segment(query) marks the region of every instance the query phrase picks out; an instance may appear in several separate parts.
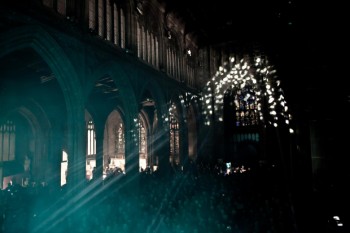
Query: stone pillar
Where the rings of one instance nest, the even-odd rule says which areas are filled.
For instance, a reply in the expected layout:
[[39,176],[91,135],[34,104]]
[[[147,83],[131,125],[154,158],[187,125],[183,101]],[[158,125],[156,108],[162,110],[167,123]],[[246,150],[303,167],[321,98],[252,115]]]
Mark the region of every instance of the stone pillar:
[[[50,184],[48,185],[52,185],[55,187],[59,188],[61,185],[61,170],[62,154],[64,149],[67,153],[69,158],[69,155],[66,146],[64,145],[63,138],[65,138],[64,134],[65,133],[56,129],[53,129],[52,135],[48,136],[52,140],[50,144],[49,149],[47,152],[49,154],[48,159],[49,157],[47,172],[49,177],[48,178],[52,177],[52,179],[46,181]],[[34,156],[35,161],[33,161],[33,168],[34,170],[32,179],[34,179],[34,181],[38,181],[38,177],[41,173],[39,169],[44,170],[42,166],[43,166],[47,165],[41,161],[36,161],[37,155]]]
[[86,182],[86,131],[84,114],[84,110],[82,107],[81,111],[75,111],[74,119],[69,119],[68,124],[71,127],[68,127],[68,134],[67,138],[68,144],[68,170],[67,185],[68,189],[73,195],[78,193],[82,191],[85,186]]
[[170,140],[169,125],[167,124],[162,124],[157,131],[157,135],[155,141],[154,140],[155,146],[155,154],[158,160],[158,169],[159,173],[164,174],[168,174],[171,170],[171,166],[169,161],[170,149]]
[[[188,120],[184,119],[179,119],[181,120],[180,131],[180,162],[182,166],[186,166],[186,165],[189,161],[189,152],[188,147],[189,149],[188,140]],[[184,109],[185,111],[187,110],[185,109]]]
[[93,177],[94,179],[102,182],[103,176],[104,165],[103,164],[103,151],[104,133],[104,122],[97,122],[99,123],[95,123],[96,145],[96,172],[92,175],[97,175],[97,177]]
[[135,117],[131,119],[130,119],[126,122],[125,129],[125,170],[126,174],[131,176],[137,174],[139,171],[139,133],[138,128],[134,119],[138,119],[139,118]]

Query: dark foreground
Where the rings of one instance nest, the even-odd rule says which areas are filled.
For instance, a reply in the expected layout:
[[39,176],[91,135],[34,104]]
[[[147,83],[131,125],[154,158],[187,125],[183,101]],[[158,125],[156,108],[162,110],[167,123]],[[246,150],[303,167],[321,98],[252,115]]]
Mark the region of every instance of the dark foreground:
[[247,171],[225,175],[212,172],[204,172],[188,173],[176,172],[167,176],[161,176],[156,173],[150,174],[142,173],[133,178],[123,174],[116,174],[103,182],[93,181],[87,184],[78,192],[74,194],[67,192],[64,187],[59,190],[54,190],[48,186],[32,188],[14,187],[8,190],[2,190],[1,197],[1,233],[67,232],[86,233],[147,233],[200,233],[287,233],[306,232],[312,230],[319,232],[345,232],[346,223],[343,227],[336,226],[337,222],[332,220],[320,211],[314,213],[310,210],[318,204],[317,200],[306,207],[296,203],[287,185],[271,171],[258,172],[254,171]]

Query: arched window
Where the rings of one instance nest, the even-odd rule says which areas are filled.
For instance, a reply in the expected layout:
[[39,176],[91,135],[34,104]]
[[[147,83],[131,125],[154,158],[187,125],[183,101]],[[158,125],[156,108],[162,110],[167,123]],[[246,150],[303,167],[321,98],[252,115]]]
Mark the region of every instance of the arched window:
[[105,127],[104,136],[103,155],[104,177],[106,177],[110,171],[116,170],[116,169],[120,170],[125,171],[125,130],[124,123],[119,112],[115,109],[109,116],[106,123]]
[[11,161],[15,160],[15,152],[16,128],[14,122],[10,120],[7,120],[6,123],[0,126],[0,162],[7,161]]
[[87,127],[87,141],[88,139],[87,147],[87,152],[88,156],[92,156],[96,154],[96,144],[95,133],[94,124],[92,120],[89,120]]
[[139,119],[139,155],[140,157],[139,162],[140,166],[140,170],[145,170],[148,165],[147,146],[147,131],[145,122],[143,118],[143,117],[140,116]]
[[116,157],[121,159],[122,158],[124,157],[125,149],[125,141],[124,132],[124,128],[122,123],[119,123],[119,124],[115,126],[113,130],[114,136],[114,143],[115,153]]
[[96,166],[96,138],[94,124],[92,120],[90,119],[87,124],[87,148],[86,167],[86,176],[88,180],[92,179],[93,177],[93,170]]

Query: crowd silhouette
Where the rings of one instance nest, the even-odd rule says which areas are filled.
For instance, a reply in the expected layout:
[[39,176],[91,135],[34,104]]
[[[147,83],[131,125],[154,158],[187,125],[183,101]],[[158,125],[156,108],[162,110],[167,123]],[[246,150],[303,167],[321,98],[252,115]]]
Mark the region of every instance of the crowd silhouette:
[[123,173],[117,173],[102,182],[94,179],[87,183],[80,192],[72,195],[63,186],[58,190],[53,189],[50,185],[33,187],[10,186],[1,192],[1,233],[18,232],[38,232],[117,233],[138,233],[142,232],[161,233],[194,233],[198,232],[217,233],[225,232],[244,233],[281,233],[298,232],[294,217],[293,207],[284,183],[280,180],[271,167],[233,170],[227,172],[217,166],[210,166],[202,164],[192,165],[183,169],[177,169],[166,175],[155,172],[143,171],[135,177],[131,177]]

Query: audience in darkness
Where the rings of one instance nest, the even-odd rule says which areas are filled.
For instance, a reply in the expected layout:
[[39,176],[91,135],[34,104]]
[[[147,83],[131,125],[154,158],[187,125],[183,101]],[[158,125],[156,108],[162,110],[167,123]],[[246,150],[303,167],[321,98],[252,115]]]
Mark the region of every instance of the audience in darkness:
[[139,232],[162,233],[194,233],[198,232],[217,233],[225,232],[244,233],[280,233],[297,232],[291,203],[283,183],[278,180],[271,169],[261,168],[247,169],[229,173],[224,172],[216,166],[210,166],[202,163],[197,165],[192,164],[184,170],[178,169],[165,176],[154,172],[141,172],[138,177],[132,178],[122,173],[116,173],[103,182],[94,180],[89,181],[81,192],[73,196],[63,188],[59,190],[53,190],[50,186],[28,187],[11,187],[1,192],[1,232],[43,232],[120,233]]

